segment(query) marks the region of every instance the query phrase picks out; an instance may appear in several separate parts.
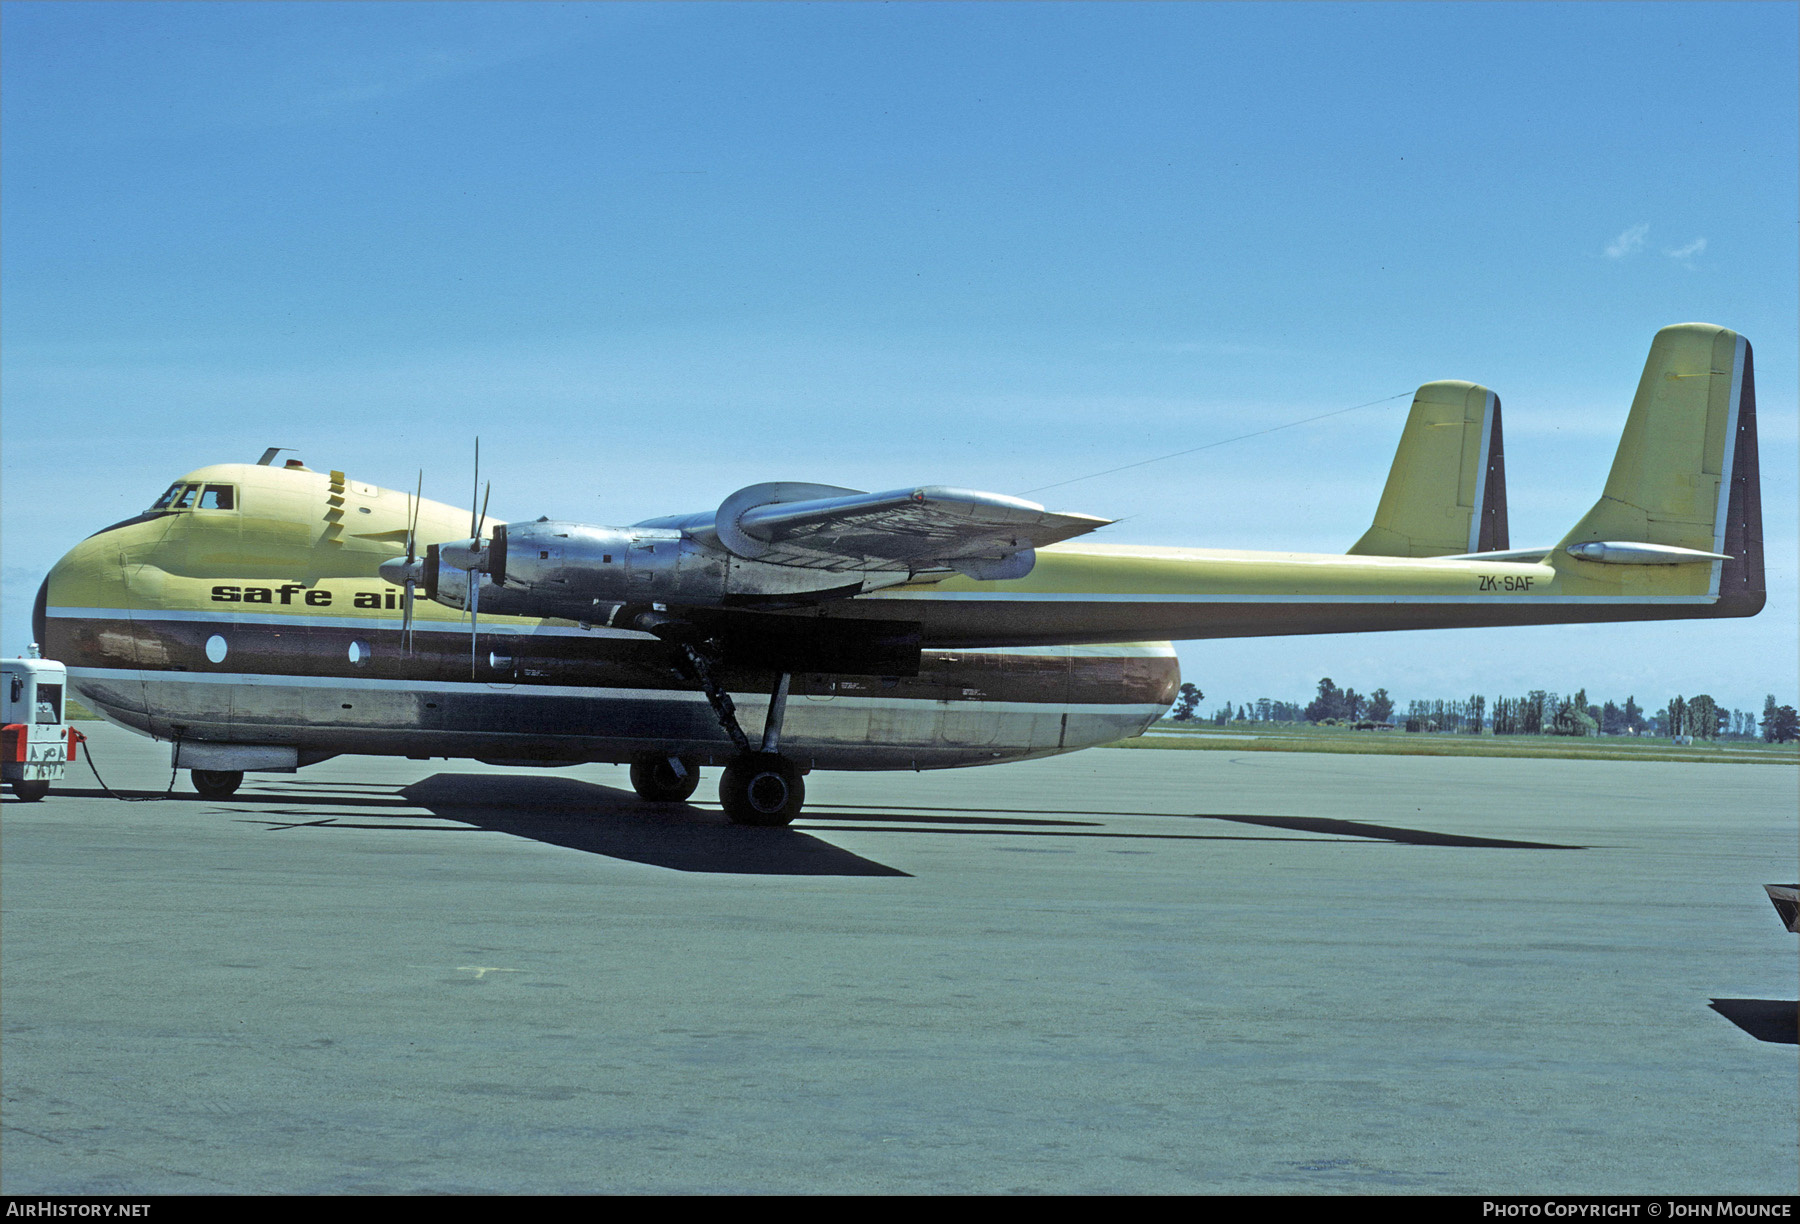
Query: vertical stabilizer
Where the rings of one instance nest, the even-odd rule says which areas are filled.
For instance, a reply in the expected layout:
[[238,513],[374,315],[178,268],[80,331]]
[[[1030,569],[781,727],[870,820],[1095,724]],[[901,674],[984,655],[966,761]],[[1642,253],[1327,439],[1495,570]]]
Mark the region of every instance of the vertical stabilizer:
[[1500,401],[1485,387],[1462,381],[1440,381],[1423,385],[1417,391],[1371,528],[1348,550],[1351,555],[1430,557],[1502,550],[1509,548]]
[[[1765,603],[1764,571],[1752,353],[1747,340],[1727,328],[1695,323],[1664,327],[1655,337],[1602,497],[1546,559],[1565,574],[1570,593],[1601,592],[1715,601],[1720,615],[1754,615]],[[1627,555],[1628,550],[1600,546],[1640,544],[1707,555],[1703,559],[1608,563],[1607,554]]]

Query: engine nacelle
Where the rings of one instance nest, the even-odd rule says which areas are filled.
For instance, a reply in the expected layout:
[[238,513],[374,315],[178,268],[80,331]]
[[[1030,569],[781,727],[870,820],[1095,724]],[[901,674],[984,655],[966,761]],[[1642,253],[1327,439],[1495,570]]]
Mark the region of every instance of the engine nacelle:
[[669,527],[611,527],[547,520],[496,526],[493,537],[477,553],[472,540],[443,545],[426,557],[426,596],[455,608],[467,607],[469,580],[481,581],[481,608],[494,614],[593,620],[620,605],[655,603],[716,608],[756,600],[804,599],[853,593],[906,580],[906,572],[838,571],[765,563],[739,557]]
[[563,522],[544,521],[498,526],[487,549],[486,571],[496,587],[506,591],[508,604],[516,597],[528,597],[534,605],[568,608],[631,602],[674,602],[712,604],[721,598],[726,588],[725,557],[699,548],[673,529],[620,528]]

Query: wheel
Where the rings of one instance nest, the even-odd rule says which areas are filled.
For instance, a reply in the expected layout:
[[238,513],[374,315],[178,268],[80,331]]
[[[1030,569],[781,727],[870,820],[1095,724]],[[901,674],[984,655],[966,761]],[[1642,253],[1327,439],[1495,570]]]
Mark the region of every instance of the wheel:
[[684,760],[685,777],[677,777],[668,757],[633,762],[630,768],[630,780],[637,794],[648,802],[681,802],[689,798],[698,786],[700,776],[692,763]]
[[50,782],[46,780],[21,780],[10,783],[15,799],[26,802],[34,802],[42,800],[50,789]]
[[790,761],[776,754],[758,753],[739,758],[726,767],[720,782],[720,799],[726,813],[733,823],[765,827],[786,826],[800,812],[804,798],[804,784],[799,771]]
[[223,771],[192,769],[191,779],[195,789],[201,797],[208,799],[222,799],[230,796],[237,790],[243,779],[243,771]]

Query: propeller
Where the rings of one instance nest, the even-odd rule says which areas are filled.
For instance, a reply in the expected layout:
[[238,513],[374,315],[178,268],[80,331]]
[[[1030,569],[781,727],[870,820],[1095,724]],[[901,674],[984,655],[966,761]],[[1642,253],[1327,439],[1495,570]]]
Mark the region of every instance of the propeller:
[[396,556],[378,566],[384,580],[405,588],[401,633],[402,651],[409,658],[416,650],[413,624],[417,586],[423,584],[426,598],[437,599],[440,567],[446,565],[466,572],[468,579],[466,603],[471,618],[470,679],[478,678],[480,574],[488,571],[489,555],[481,535],[491,494],[491,480],[483,491],[479,474],[479,439],[475,440],[475,491],[481,494],[478,507],[472,502],[469,540],[429,545],[421,558],[418,543],[418,526],[422,508],[423,472],[419,477],[417,492],[409,497],[404,561]]
[[420,556],[417,531],[422,505],[422,474],[421,470],[416,493],[409,494],[404,559],[395,556],[377,566],[379,574],[387,582],[405,588],[402,609],[401,648],[403,656],[410,657],[414,652],[413,622],[417,587],[423,580],[426,584],[428,598],[432,592],[426,571],[430,563]]
[[[472,546],[471,563],[468,567],[469,583],[469,607],[471,618],[471,679],[475,679],[477,666],[480,574],[486,567],[486,558],[479,532],[480,525],[485,522],[488,500],[491,489],[491,481],[482,495],[480,514],[477,518],[472,504]],[[476,457],[476,469],[478,482],[479,447],[477,438]]]
[[483,495],[479,472],[479,437],[475,445],[474,485],[472,490],[470,536],[468,540],[438,546],[438,561],[464,571],[468,579],[466,602],[471,623],[470,666],[471,680],[478,677],[479,617],[480,575],[488,569],[488,559],[481,535],[487,512],[488,498],[491,494],[491,481]]
[[[475,542],[475,546],[479,549],[479,523],[476,512],[476,496],[480,491],[479,466],[479,437],[476,436],[474,446],[474,473],[471,500],[471,522],[470,535]],[[485,505],[481,516],[485,518]]]
[[422,468],[419,474],[417,492],[409,498],[406,549],[402,635],[402,650],[405,657],[411,657],[414,652],[413,629],[414,600],[417,581],[415,566],[417,521],[422,498]]

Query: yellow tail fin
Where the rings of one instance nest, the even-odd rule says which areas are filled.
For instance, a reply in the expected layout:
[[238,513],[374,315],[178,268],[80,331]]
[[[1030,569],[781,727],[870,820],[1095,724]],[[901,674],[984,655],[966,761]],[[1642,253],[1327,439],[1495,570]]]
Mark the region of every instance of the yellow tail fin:
[[[1754,615],[1765,601],[1752,354],[1747,341],[1729,328],[1691,322],[1664,328],[1655,336],[1602,497],[1547,557],[1570,592],[1680,598],[1684,602],[1716,601],[1720,615]],[[1670,550],[1707,555],[1687,559]],[[1650,550],[1603,546],[1650,545]]]
[[1418,388],[1371,528],[1348,550],[1351,555],[1430,557],[1500,550],[1509,548],[1500,407],[1499,398],[1483,386],[1461,381],[1438,381]]

